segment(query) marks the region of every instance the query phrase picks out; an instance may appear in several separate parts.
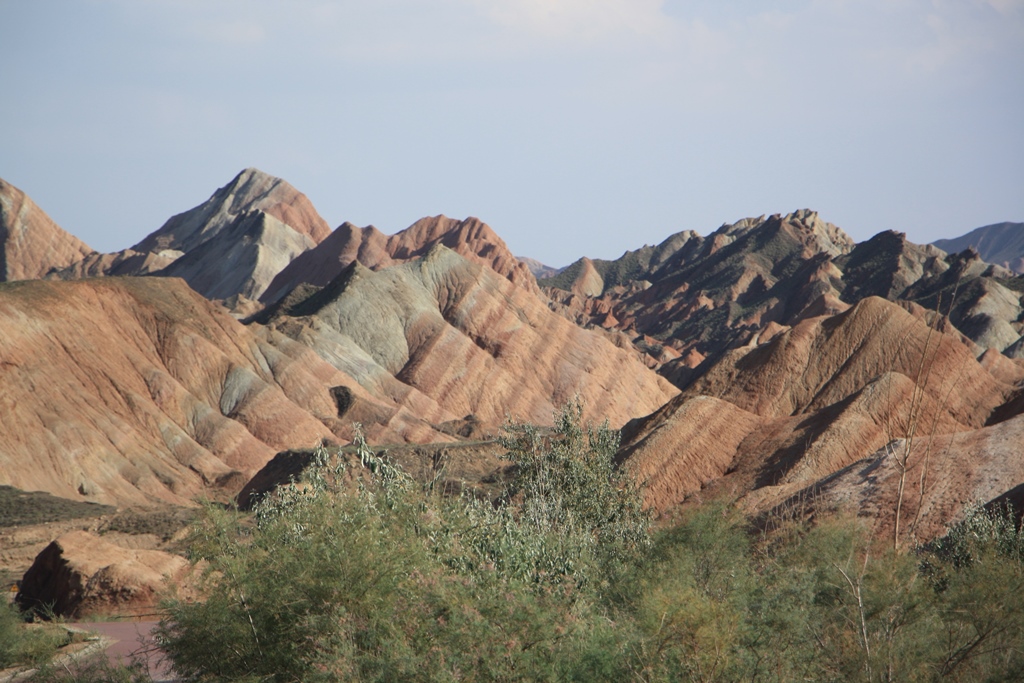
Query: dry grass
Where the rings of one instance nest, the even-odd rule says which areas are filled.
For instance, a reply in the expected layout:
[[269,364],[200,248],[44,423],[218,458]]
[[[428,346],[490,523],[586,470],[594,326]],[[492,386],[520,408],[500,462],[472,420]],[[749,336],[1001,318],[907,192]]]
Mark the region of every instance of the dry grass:
[[42,524],[77,519],[98,517],[115,513],[116,507],[88,502],[68,500],[43,492],[28,492],[4,485],[0,485],[0,528]]

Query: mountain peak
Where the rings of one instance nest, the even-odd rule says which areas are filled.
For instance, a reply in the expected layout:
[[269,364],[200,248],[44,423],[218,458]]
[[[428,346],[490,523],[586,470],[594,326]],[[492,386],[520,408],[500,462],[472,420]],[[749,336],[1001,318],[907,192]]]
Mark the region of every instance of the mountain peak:
[[159,229],[134,246],[134,250],[142,252],[157,252],[170,249],[186,252],[215,237],[244,212],[258,210],[269,214],[296,232],[309,238],[316,244],[324,240],[331,232],[327,223],[316,211],[308,198],[284,180],[251,167],[241,171],[227,184],[216,191],[203,203],[170,219]]
[[20,189],[0,178],[0,281],[20,280],[41,278],[54,269],[66,268],[90,255],[94,250],[77,238],[62,229]]

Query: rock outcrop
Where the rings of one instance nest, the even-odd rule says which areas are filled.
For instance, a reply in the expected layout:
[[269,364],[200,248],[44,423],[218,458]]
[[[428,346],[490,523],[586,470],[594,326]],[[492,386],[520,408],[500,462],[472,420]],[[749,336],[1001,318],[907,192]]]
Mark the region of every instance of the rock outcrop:
[[286,182],[250,167],[244,170],[201,205],[171,218],[163,226],[129,249],[107,254],[93,253],[70,264],[62,264],[49,273],[50,278],[68,280],[87,277],[153,275],[182,278],[194,289],[208,298],[225,301],[241,317],[260,307],[254,304],[277,274],[299,254],[313,247],[330,234],[330,229],[306,197]]
[[0,179],[0,282],[41,278],[52,270],[66,267],[93,253],[92,249],[80,240],[64,231],[21,190]]
[[329,228],[306,197],[282,180],[251,168],[243,171],[227,185],[219,189],[203,204],[173,217],[158,230],[133,247],[135,251],[150,253],[182,252],[182,256],[155,275],[183,278],[194,289],[208,298],[224,300],[241,297],[243,301],[258,299],[278,273],[298,255],[312,248],[330,234]]
[[551,278],[541,281],[556,310],[577,323],[624,331],[652,365],[683,388],[700,373],[680,371],[670,358],[662,361],[658,343],[684,355],[692,351],[714,358],[732,349],[756,342],[773,329],[792,326],[809,317],[835,313],[870,296],[907,301],[948,315],[953,324],[980,347],[1013,353],[1024,344],[1014,346],[1021,337],[1024,283],[1008,270],[983,262],[975,251],[949,255],[933,245],[913,245],[901,232],[885,231],[857,245],[838,228],[806,210],[783,216],[759,217],[724,226],[705,238],[689,231],[672,235],[660,245],[629,252],[613,262],[582,259]]
[[[444,441],[450,439],[394,401],[373,396],[352,377],[332,367],[307,348],[260,326],[244,327],[219,307],[196,294],[177,278],[106,278],[73,282],[29,281],[0,285],[0,434],[0,482],[26,490],[43,490],[67,498],[117,504],[151,505],[158,501],[185,505],[204,490],[222,488],[232,493],[280,450],[350,438],[352,420],[362,420],[371,438],[387,441]],[[335,396],[340,392],[349,398],[340,403]]]
[[130,616],[153,612],[169,582],[180,584],[187,576],[190,566],[185,558],[157,550],[134,550],[123,548],[85,531],[73,531],[56,539],[40,553],[24,576],[16,600],[22,609],[34,609],[52,612],[53,616],[76,619],[92,616]]
[[[855,243],[837,227],[821,220],[815,212],[803,210],[784,216],[750,219],[724,225],[705,239],[691,231],[676,233],[657,246],[630,252],[611,262],[581,260],[549,280],[540,281],[560,312],[579,323],[618,328],[633,336],[656,340],[682,354],[692,350],[710,356],[748,340],[769,324],[790,325],[807,315],[808,309],[824,297],[839,300],[842,290],[842,274],[831,261],[852,251]],[[591,264],[603,280],[603,293],[594,296],[597,281],[589,273]],[[648,342],[641,351],[655,350],[652,359],[661,354]]]
[[[741,498],[751,509],[763,511],[890,445],[893,449],[909,442],[914,458],[939,449],[939,435],[954,435],[957,443],[967,443],[1014,394],[1020,370],[1010,361],[986,361],[996,374],[977,361],[959,335],[931,329],[925,320],[890,302],[872,296],[839,315],[808,319],[759,346],[736,349],[723,356],[685,391],[650,416],[630,423],[623,430],[623,446],[619,457],[625,467],[646,483],[647,504],[663,512],[694,497],[721,495]],[[1013,479],[1015,470],[1008,467],[1003,484]]]
[[157,252],[174,250],[186,253],[217,236],[243,214],[253,211],[260,211],[273,217],[296,232],[307,237],[314,243],[318,243],[330,235],[330,228],[306,197],[282,179],[271,176],[254,168],[247,168],[238,174],[230,183],[219,189],[203,204],[171,218],[160,228],[132,247],[136,252]]
[[454,417],[472,414],[485,423],[500,424],[507,416],[549,425],[555,408],[578,394],[585,400],[590,419],[608,419],[614,426],[658,408],[675,393],[670,384],[640,363],[633,353],[617,347],[600,334],[583,330],[550,311],[537,296],[477,262],[473,262],[438,244],[422,258],[374,272],[356,260],[325,287],[298,290],[260,320],[312,348],[335,366],[358,379],[369,390],[395,397],[417,414],[436,406]]
[[374,227],[361,228],[345,222],[317,247],[298,257],[269,285],[261,299],[267,303],[278,301],[299,285],[325,286],[339,274],[343,268],[355,261],[368,268],[375,270],[421,258],[437,245],[443,245],[470,260],[486,266],[518,285],[534,293],[540,293],[536,281],[528,266],[514,257],[501,238],[485,223],[473,217],[461,221],[440,215],[421,219],[408,228],[388,237]]

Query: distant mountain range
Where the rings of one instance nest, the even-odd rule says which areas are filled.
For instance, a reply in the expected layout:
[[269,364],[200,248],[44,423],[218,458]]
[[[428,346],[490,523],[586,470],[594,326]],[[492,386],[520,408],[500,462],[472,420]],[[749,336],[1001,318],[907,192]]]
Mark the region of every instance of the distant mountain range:
[[550,424],[554,410],[575,395],[583,398],[589,418],[622,429],[618,463],[644,480],[649,504],[661,513],[717,495],[735,497],[753,515],[804,500],[823,506],[851,501],[882,528],[889,524],[898,478],[890,453],[895,444],[935,455],[932,487],[906,503],[915,539],[932,538],[971,500],[993,501],[1024,483],[1024,337],[1024,278],[1013,271],[1024,256],[1024,224],[998,224],[931,245],[914,245],[901,233],[886,230],[859,244],[811,210],[743,219],[703,235],[685,230],[611,260],[582,258],[562,270],[515,257],[494,230],[477,218],[426,217],[394,235],[345,222],[332,231],[303,194],[279,178],[248,168],[198,206],[177,215],[127,250],[101,255],[63,230],[14,186],[0,182],[0,421],[0,484],[115,505],[188,504],[204,490],[233,495],[279,452],[350,440],[357,422],[373,443],[448,444],[487,442],[507,418]]
[[950,239],[943,239],[932,242],[935,246],[947,252],[959,252],[969,248],[976,250],[984,261],[1000,265],[1019,273],[1024,273],[1024,223],[1004,222],[978,228],[962,236]]

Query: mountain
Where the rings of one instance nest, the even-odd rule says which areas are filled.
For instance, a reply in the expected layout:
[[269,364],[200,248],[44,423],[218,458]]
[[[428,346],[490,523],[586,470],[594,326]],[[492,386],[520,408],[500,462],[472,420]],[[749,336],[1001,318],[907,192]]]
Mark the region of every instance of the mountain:
[[93,253],[92,248],[63,230],[23,192],[0,178],[0,282],[41,278],[53,269],[66,267]]
[[715,358],[727,351],[774,335],[808,317],[839,312],[870,296],[912,302],[947,315],[953,324],[983,349],[991,348],[1011,354],[1023,353],[1021,316],[1024,282],[1005,269],[982,262],[975,251],[951,255],[932,245],[915,245],[902,233],[886,230],[859,244],[813,212],[804,210],[790,214],[748,219],[723,226],[706,238],[689,231],[672,235],[661,244],[628,252],[615,261],[581,259],[554,277],[539,281],[559,312],[581,325],[619,330],[649,359],[648,363],[683,388],[698,374],[693,359]]
[[960,237],[936,240],[933,245],[947,252],[959,252],[971,248],[977,251],[984,261],[1002,266],[1018,273],[1024,273],[1024,223],[1004,222],[978,228]]
[[[582,258],[559,272],[515,257],[494,230],[477,218],[426,217],[394,235],[345,223],[331,232],[305,196],[280,179],[247,168],[202,204],[171,219],[128,251],[98,255],[57,228],[21,194],[4,184],[5,263],[36,262],[32,277],[70,278],[147,273],[163,277],[21,282],[0,286],[1,429],[12,436],[0,448],[0,483],[98,502],[145,505],[158,501],[185,504],[205,487],[233,493],[278,452],[351,438],[357,421],[374,443],[447,443],[493,433],[508,417],[549,425],[556,407],[579,395],[592,419],[623,427],[619,463],[647,482],[648,503],[663,513],[700,497],[732,492],[755,514],[789,503],[802,491],[845,491],[851,497],[859,484],[825,485],[912,435],[921,447],[952,435],[1003,459],[993,439],[1013,428],[1024,405],[1024,338],[1024,279],[968,250],[950,254],[933,245],[913,245],[902,232],[884,231],[859,244],[811,210],[746,219],[724,225],[705,237],[687,230],[610,260]],[[42,257],[13,234],[17,215],[18,235],[47,236],[42,242],[74,246],[66,257]],[[992,490],[1017,486],[1009,464],[990,482]],[[230,305],[244,325],[210,299]],[[933,515],[922,528],[939,528]]]
[[312,248],[330,234],[328,226],[306,197],[286,182],[249,167],[239,173],[229,184],[219,189],[203,204],[171,218],[160,228],[133,247],[134,251],[154,253],[182,253],[171,265],[153,274],[169,277],[182,277],[194,289],[208,298],[225,300],[234,297],[233,307],[239,307],[238,296],[244,301],[258,299],[276,275],[298,255]]
[[223,488],[232,494],[280,450],[352,438],[352,421],[362,421],[369,437],[384,442],[452,440],[394,402],[370,396],[355,380],[327,364],[307,348],[260,326],[243,326],[221,308],[198,295],[178,278],[104,278],[74,282],[28,281],[0,285],[0,434],[0,483],[26,490],[44,490],[59,496],[121,505],[188,504],[205,490]]
[[160,228],[131,248],[138,252],[159,252],[167,250],[187,252],[215,237],[243,214],[252,211],[262,211],[296,232],[307,237],[314,243],[318,243],[330,235],[330,228],[306,197],[285,181],[253,168],[247,168],[240,172],[230,183],[220,188],[203,204],[171,218]]
[[[1024,368],[1005,360],[992,366],[978,361],[960,334],[935,329],[938,317],[919,316],[897,304],[871,296],[841,314],[810,318],[768,342],[728,352],[687,389],[650,416],[630,422],[623,430],[622,465],[646,482],[647,502],[661,512],[688,501],[721,495],[740,499],[751,512],[765,512],[794,499],[799,493],[827,489],[838,473],[885,459],[876,454],[883,448],[904,449],[919,474],[927,457],[949,474],[949,481],[925,491],[921,520],[921,535],[937,534],[959,508],[940,503],[942,495],[969,502],[980,491],[955,471],[970,472],[977,461],[966,445],[996,442],[982,433],[998,433],[985,425],[1016,395],[1015,387],[1024,379]],[[1021,465],[986,469],[988,500],[1022,482]],[[1012,447],[1007,443],[1000,457],[1007,459]],[[873,484],[862,478],[859,485],[867,491]]]
[[249,167],[239,173],[230,183],[220,188],[204,203],[170,219],[160,228],[129,249],[109,254],[93,254],[78,262],[53,272],[50,277],[65,280],[114,275],[154,275],[183,278],[194,289],[208,298],[222,300],[243,313],[259,307],[247,303],[260,297],[273,278],[299,254],[312,248],[331,233],[328,225],[305,196],[283,180]]
[[323,287],[356,259],[364,266],[376,270],[422,257],[437,245],[442,245],[471,260],[486,266],[520,286],[537,294],[540,290],[529,267],[514,257],[504,242],[488,225],[473,216],[461,221],[440,215],[421,219],[409,227],[391,236],[386,236],[374,226],[360,228],[346,221],[316,248],[294,259],[267,288],[261,300],[266,303],[276,302],[302,283]]
[[[477,261],[472,261],[437,243],[424,256],[374,271],[355,259],[323,288],[303,285],[257,319],[317,351],[322,357],[359,380],[365,388],[419,403],[422,409],[435,406],[456,417],[472,414],[483,423],[499,425],[508,417],[550,425],[554,409],[577,394],[585,400],[591,420],[609,420],[614,427],[657,408],[676,392],[669,383],[645,367],[631,350],[619,348],[602,334],[581,329],[549,310],[539,297]],[[399,259],[410,254],[398,251]]]
[[180,277],[198,292],[211,299],[226,299],[239,296],[254,300],[260,297],[274,278],[299,255],[316,245],[307,235],[299,233],[270,214],[258,209],[250,209],[236,217],[215,235],[154,274],[166,277]]
[[519,256],[517,259],[527,267],[536,279],[541,279],[554,277],[563,269],[549,266],[535,259],[527,257]]
[[635,339],[646,339],[648,349],[653,341],[674,349],[676,357],[695,351],[705,356],[745,341],[771,323],[790,326],[824,296],[838,301],[841,290],[841,273],[832,266],[832,260],[853,250],[855,243],[837,227],[821,220],[815,212],[805,210],[786,215],[747,219],[723,226],[706,238],[690,231],[674,234],[659,245],[629,252],[613,262],[579,260],[552,279],[539,282],[564,315],[580,323],[622,330]]

